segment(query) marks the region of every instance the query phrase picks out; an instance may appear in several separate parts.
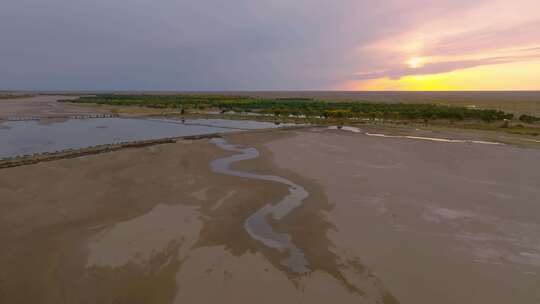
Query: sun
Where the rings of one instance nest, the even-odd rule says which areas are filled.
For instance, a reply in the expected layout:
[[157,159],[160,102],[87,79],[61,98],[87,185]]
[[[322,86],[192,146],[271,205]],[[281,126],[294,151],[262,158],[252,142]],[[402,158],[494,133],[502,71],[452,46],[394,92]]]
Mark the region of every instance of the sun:
[[423,67],[424,65],[424,59],[420,57],[411,57],[406,63],[409,67],[414,69]]

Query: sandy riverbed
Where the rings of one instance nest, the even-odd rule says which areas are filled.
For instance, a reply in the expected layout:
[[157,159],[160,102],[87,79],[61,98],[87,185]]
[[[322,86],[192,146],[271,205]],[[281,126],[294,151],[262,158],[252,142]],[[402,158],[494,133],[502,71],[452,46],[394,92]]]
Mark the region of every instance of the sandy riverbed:
[[312,272],[306,274],[294,273],[280,263],[285,255],[251,238],[244,228],[245,219],[267,203],[280,201],[288,192],[286,185],[213,173],[209,165],[212,160],[235,154],[220,149],[207,140],[189,141],[0,170],[0,242],[5,245],[0,253],[0,303],[245,303],[329,303],[533,303],[539,301],[540,266],[539,261],[540,243],[539,171],[535,162],[540,152],[516,147],[420,141],[398,138],[376,138],[350,132],[315,129],[302,131],[278,131],[225,136],[229,142],[259,149],[261,158],[235,163],[234,170],[281,176],[305,188],[310,194],[303,205],[280,221],[270,221],[275,230],[292,235],[291,239],[305,254]]
[[540,159],[540,151],[513,147],[453,142],[429,142],[413,139],[368,137],[351,133],[350,132],[302,132],[293,137],[272,142],[266,145],[273,153],[277,165],[314,180],[320,185],[333,207],[327,218],[337,229],[330,234],[330,239],[339,249],[361,258],[363,263],[372,269],[390,291],[403,303],[534,303],[540,301],[540,253],[540,166],[536,160]]

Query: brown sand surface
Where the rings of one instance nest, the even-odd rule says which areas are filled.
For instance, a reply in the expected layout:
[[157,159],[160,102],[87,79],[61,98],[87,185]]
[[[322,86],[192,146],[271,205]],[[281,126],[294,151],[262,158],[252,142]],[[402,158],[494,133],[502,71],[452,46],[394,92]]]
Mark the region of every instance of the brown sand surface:
[[[116,152],[0,170],[0,242],[5,245],[0,253],[0,303],[207,303],[211,301],[237,303],[246,301],[296,303],[302,299],[315,303],[328,303],[330,299],[336,299],[341,303],[396,303],[380,281],[354,258],[338,256],[326,236],[330,228],[322,216],[325,209],[332,208],[315,184],[285,170],[277,170],[272,164],[270,154],[264,152],[261,158],[239,163],[238,169],[255,172],[278,174],[302,184],[311,194],[306,204],[291,214],[287,221],[276,228],[290,233],[306,253],[313,271],[308,276],[292,273],[280,263],[286,253],[276,251],[251,238],[244,228],[244,220],[268,202],[278,202],[289,191],[283,184],[219,175],[211,172],[208,165],[211,160],[231,154],[218,148],[206,141],[182,141],[178,143]],[[285,131],[277,132],[230,135],[228,141],[253,145],[264,151],[261,142],[292,135]]]
[[374,272],[401,303],[540,303],[540,180],[540,151],[513,147],[474,144],[428,142],[419,140],[370,137],[346,132],[313,130],[266,144],[278,166],[314,180],[323,190],[333,207],[326,217],[336,228],[328,235],[338,250],[357,257]]
[[503,146],[439,143],[387,138],[374,138],[342,131],[316,129],[304,131],[275,131],[226,135],[227,142],[257,148],[261,153],[260,158],[234,163],[234,169],[261,174],[279,175],[303,187],[310,193],[304,204],[280,221],[268,219],[276,231],[290,234],[293,242],[305,253],[311,272],[304,275],[293,273],[280,263],[287,253],[274,250],[251,238],[244,228],[244,220],[267,203],[280,201],[289,192],[284,184],[216,174],[208,166],[212,160],[235,154],[218,148],[207,140],[191,141],[120,151],[0,170],[0,303],[330,303],[534,303],[539,301],[538,228],[538,169],[527,160],[538,158],[538,151]]

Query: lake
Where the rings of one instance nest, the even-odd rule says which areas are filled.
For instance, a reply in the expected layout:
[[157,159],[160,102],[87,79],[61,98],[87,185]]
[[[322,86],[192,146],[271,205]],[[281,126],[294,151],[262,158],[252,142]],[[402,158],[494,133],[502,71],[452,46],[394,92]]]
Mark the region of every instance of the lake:
[[95,119],[72,119],[64,122],[45,124],[35,121],[9,121],[0,125],[0,158],[29,154],[51,152],[67,149],[75,149],[105,144],[110,144],[129,141],[158,139],[163,138],[202,135],[208,134],[238,132],[246,130],[277,128],[273,123],[242,120],[237,121],[218,119],[192,119],[184,121],[163,118],[147,119],[121,118],[97,118]]

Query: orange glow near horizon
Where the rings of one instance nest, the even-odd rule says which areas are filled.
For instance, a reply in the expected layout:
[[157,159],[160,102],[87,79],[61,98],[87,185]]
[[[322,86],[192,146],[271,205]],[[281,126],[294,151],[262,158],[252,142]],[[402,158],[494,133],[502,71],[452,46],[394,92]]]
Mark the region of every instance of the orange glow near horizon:
[[[540,18],[531,12],[538,10],[538,0],[519,0],[515,1],[491,0],[475,5],[464,11],[458,10],[450,14],[427,19],[417,23],[413,22],[401,30],[380,37],[367,44],[361,44],[354,53],[360,63],[350,74],[350,81],[341,84],[338,88],[348,90],[424,90],[428,91],[443,90],[540,90]],[[494,11],[505,11],[496,18],[491,18]]]
[[535,61],[521,62],[481,66],[444,73],[424,75],[411,75],[396,79],[383,78],[348,82],[341,87],[345,89],[381,91],[388,90],[423,91],[445,91],[468,90],[540,90],[540,60]]

